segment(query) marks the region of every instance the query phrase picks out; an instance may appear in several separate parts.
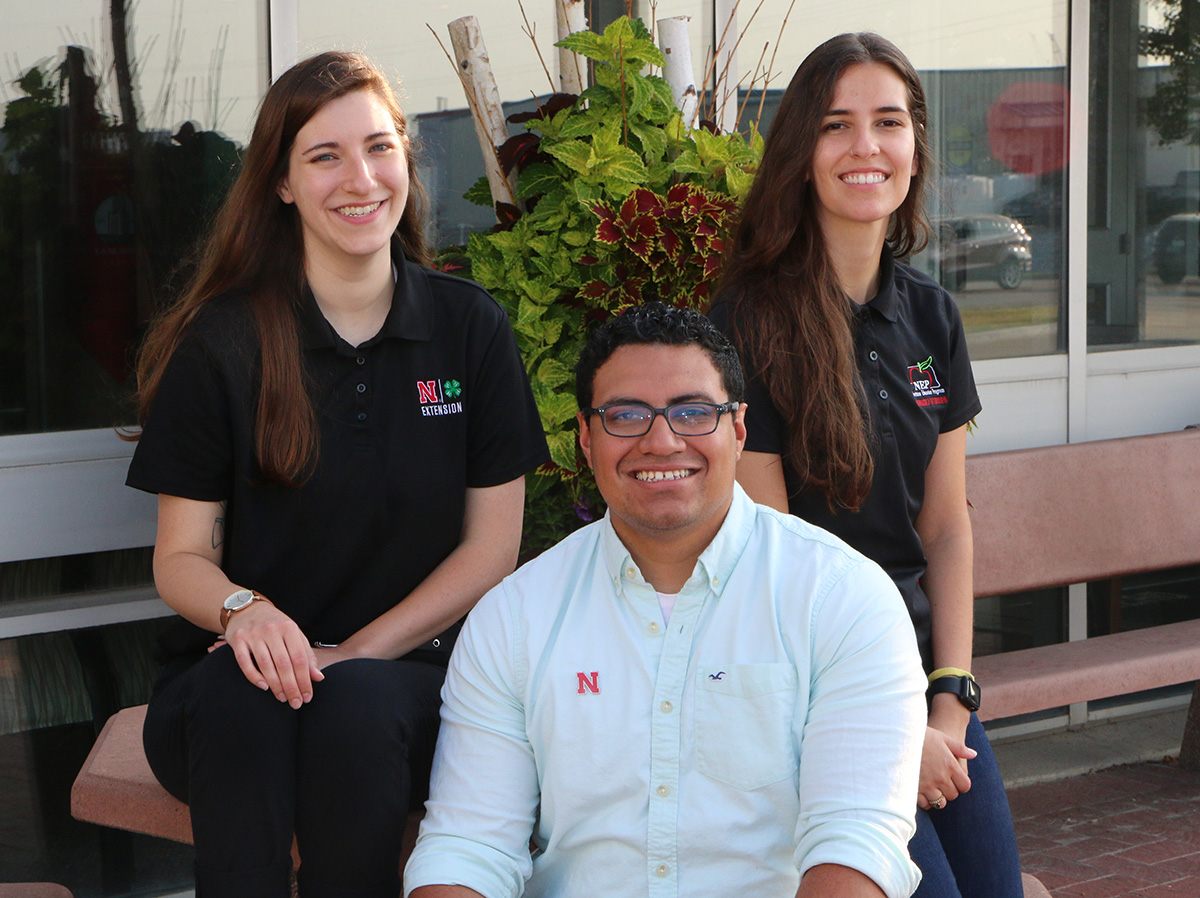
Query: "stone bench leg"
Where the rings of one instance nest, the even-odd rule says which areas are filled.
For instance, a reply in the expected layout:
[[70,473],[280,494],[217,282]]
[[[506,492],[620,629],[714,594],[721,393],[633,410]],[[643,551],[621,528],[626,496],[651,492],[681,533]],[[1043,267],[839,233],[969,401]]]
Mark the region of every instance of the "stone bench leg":
[[1192,698],[1185,726],[1179,761],[1180,766],[1185,769],[1200,771],[1200,680],[1194,686]]

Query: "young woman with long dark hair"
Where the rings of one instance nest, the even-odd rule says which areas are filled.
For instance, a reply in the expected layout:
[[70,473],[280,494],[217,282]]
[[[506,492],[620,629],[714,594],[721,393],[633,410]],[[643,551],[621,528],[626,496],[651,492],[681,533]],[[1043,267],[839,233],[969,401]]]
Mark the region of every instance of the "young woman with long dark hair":
[[148,759],[163,786],[190,805],[196,851],[197,894],[225,898],[287,896],[294,832],[301,856],[300,896],[397,896],[405,816],[423,797],[438,724],[439,692],[457,621],[516,564],[526,472],[548,458],[536,408],[505,312],[478,286],[427,269],[422,200],[404,117],[385,76],[358,54],[324,53],[297,64],[271,86],[261,107],[241,172],[212,229],[189,287],[146,336],[139,367],[140,438],[127,483],[160,495],[154,578],[161,596],[182,618],[160,641],[165,666],[149,706],[144,736]]
[[896,260],[925,245],[929,231],[923,208],[925,187],[932,170],[924,92],[913,66],[899,49],[877,34],[841,34],[818,47],[803,62],[786,90],[765,146],[763,161],[742,212],[712,317],[739,345],[749,376],[746,447],[737,477],[752,498],[825,527],[880,564],[891,575],[910,611],[930,685],[930,708],[922,760],[917,833],[909,847],[923,874],[919,898],[1019,898],[1022,892],[1013,826],[999,772],[977,717],[978,690],[969,674],[972,656],[972,540],[965,489],[966,424],[980,411],[960,317],[952,300],[936,283]]

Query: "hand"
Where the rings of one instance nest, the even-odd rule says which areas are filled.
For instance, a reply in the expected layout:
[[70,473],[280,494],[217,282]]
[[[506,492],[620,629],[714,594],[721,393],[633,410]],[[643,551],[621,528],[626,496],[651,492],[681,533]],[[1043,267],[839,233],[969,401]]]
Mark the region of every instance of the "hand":
[[313,650],[303,632],[293,620],[269,602],[259,601],[231,616],[223,639],[233,648],[238,665],[249,681],[261,689],[271,691],[279,701],[288,703],[295,710],[312,699],[312,683],[324,679]]
[[976,756],[976,752],[965,745],[964,738],[969,714],[937,714],[936,709],[931,715],[926,731],[922,753],[919,784],[918,805],[925,810],[930,810],[935,802],[943,801],[940,807],[969,790],[971,785],[967,770],[967,761]]

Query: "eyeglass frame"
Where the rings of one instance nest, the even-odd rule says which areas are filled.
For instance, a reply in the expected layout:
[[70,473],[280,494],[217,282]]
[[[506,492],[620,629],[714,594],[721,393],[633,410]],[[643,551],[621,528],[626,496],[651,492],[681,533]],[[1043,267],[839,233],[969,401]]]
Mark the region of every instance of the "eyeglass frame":
[[[582,414],[588,417],[595,414],[600,416],[603,428],[606,433],[617,438],[640,438],[649,433],[657,417],[662,416],[666,421],[671,432],[680,437],[691,437],[708,436],[717,431],[723,413],[736,413],[743,403],[731,400],[724,403],[716,403],[703,400],[691,400],[673,403],[665,407],[657,408],[644,402],[630,401],[615,402],[601,407],[590,407],[581,409]],[[697,405],[708,406],[716,410],[716,417],[712,430],[701,433],[696,432],[682,433],[676,430],[668,413],[672,408]],[[634,434],[617,434],[609,430],[605,413],[608,409],[629,406],[643,408],[653,412],[644,431]]]

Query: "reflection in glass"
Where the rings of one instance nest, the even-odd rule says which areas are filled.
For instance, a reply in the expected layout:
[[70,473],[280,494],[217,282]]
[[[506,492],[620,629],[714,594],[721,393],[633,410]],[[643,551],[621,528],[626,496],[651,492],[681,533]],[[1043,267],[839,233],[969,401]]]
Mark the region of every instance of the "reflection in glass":
[[[963,316],[973,360],[1055,353],[1065,350],[1065,204],[1067,145],[1067,3],[1039,0],[1018,9],[927,0],[881,4],[868,2],[793,9],[784,34],[769,94],[781,89],[800,60],[820,42],[840,32],[870,30],[883,34],[905,51],[920,72],[929,103],[929,121],[940,176],[932,180],[928,207],[935,234],[927,250],[909,261],[938,280],[954,295]],[[790,0],[768,0],[742,40],[742,47],[757,47],[774,38]]]
[[[6,29],[0,40],[6,61],[32,56],[38,61],[20,68],[0,96],[0,278],[6,292],[0,311],[0,435],[112,426],[130,422],[131,363],[139,334],[156,306],[165,299],[200,230],[223,196],[238,163],[238,145],[216,128],[239,122],[245,93],[256,94],[259,86],[252,83],[222,94],[222,71],[242,67],[232,50],[251,53],[249,69],[254,69],[254,10],[239,10],[240,19],[216,22],[235,13],[232,5],[184,20],[181,8],[152,9],[141,24],[153,38],[137,41],[131,4],[70,2],[6,12]],[[58,46],[64,33],[80,39],[102,9],[106,12],[101,40]],[[202,49],[186,42],[187,24],[203,34],[215,27],[214,46]],[[203,53],[202,76],[195,74],[197,52]]]
[[1137,221],[1131,248],[1148,251],[1149,258],[1138,268],[1139,294],[1144,296],[1145,309],[1136,339],[1153,344],[1200,342],[1200,199],[1200,98],[1194,73],[1199,62],[1194,41],[1200,35],[1195,3],[1167,0],[1160,3],[1141,2],[1134,7],[1140,34],[1136,75],[1137,104],[1145,113],[1138,116],[1132,144],[1144,146],[1141,169],[1130,182],[1145,208],[1144,221]]

